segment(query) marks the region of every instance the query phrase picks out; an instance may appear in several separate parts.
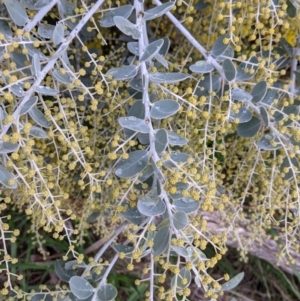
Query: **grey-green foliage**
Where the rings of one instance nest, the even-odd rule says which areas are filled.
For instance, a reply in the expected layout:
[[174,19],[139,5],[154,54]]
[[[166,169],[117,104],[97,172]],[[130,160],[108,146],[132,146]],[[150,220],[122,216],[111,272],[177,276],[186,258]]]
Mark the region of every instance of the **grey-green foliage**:
[[[162,256],[168,260],[171,255],[178,258],[179,273],[173,276],[169,285],[175,294],[187,288],[194,277],[200,283],[197,265],[208,260],[205,254],[193,244],[193,238],[183,231],[187,228],[200,206],[199,199],[183,196],[183,191],[192,190],[197,183],[187,184],[184,179],[174,184],[175,192],[168,192],[165,186],[165,173],[188,169],[193,159],[188,146],[189,140],[180,131],[184,124],[174,126],[166,120],[181,113],[181,105],[186,105],[185,110],[189,110],[185,96],[165,98],[149,92],[151,86],[156,91],[168,84],[175,86],[185,81],[193,85],[196,78],[197,85],[192,93],[199,97],[203,96],[209,98],[202,111],[210,112],[214,97],[219,100],[226,92],[229,99],[224,107],[228,106],[228,121],[235,123],[238,119],[238,125],[232,130],[240,137],[253,140],[258,150],[275,152],[286,144],[296,144],[295,138],[280,133],[277,129],[278,125],[290,126],[295,121],[293,116],[299,115],[299,103],[276,106],[281,97],[277,86],[271,86],[265,79],[253,80],[258,73],[259,59],[254,54],[247,62],[237,59],[228,34],[218,37],[208,54],[202,53],[203,58],[188,66],[190,74],[179,71],[168,72],[169,64],[167,56],[170,46],[169,37],[158,38],[148,44],[146,22],[159,18],[171,11],[176,2],[171,1],[139,13],[137,1],[134,5],[125,5],[110,9],[99,21],[100,27],[117,29],[127,38],[127,49],[133,55],[122,65],[108,69],[102,79],[105,85],[112,80],[123,81],[135,100],[126,109],[127,115],[118,117],[118,122],[123,131],[124,137],[130,139],[137,138],[143,148],[133,150],[124,157],[119,157],[111,169],[121,184],[128,180],[138,187],[145,184],[150,189],[141,193],[134,207],[125,202],[127,195],[122,198],[123,210],[120,214],[124,220],[135,225],[142,234],[135,245],[112,243],[115,238],[112,234],[111,244],[105,245],[105,250],[110,247],[118,254],[124,253],[126,258],[131,258],[134,252],[141,249],[143,257],[149,258],[154,267],[153,256]],[[57,8],[60,19],[57,25],[38,23],[37,34],[41,38],[52,40],[59,49],[53,57],[48,57],[30,43],[33,34],[30,38],[13,38],[12,30],[4,18],[0,20],[0,31],[11,42],[15,39],[29,54],[17,53],[12,54],[16,66],[38,83],[33,85],[31,93],[35,93],[40,96],[26,96],[21,84],[10,85],[9,89],[17,99],[17,108],[14,112],[14,118],[18,120],[21,116],[32,119],[34,123],[29,132],[32,137],[45,139],[49,137],[46,131],[53,125],[44,114],[39,97],[59,97],[61,93],[60,85],[67,86],[73,83],[76,76],[72,71],[72,65],[67,57],[68,35],[80,24],[81,16],[76,16],[74,4],[70,1],[62,0],[57,2]],[[67,296],[72,300],[97,300],[106,301],[113,300],[117,295],[117,289],[112,285],[105,282],[114,265],[113,261],[98,274],[88,264],[56,260],[54,270],[61,281],[68,283],[71,293]],[[22,27],[31,21],[25,8],[32,10],[40,10],[50,3],[44,0],[35,1],[27,0],[6,0],[4,4],[11,19],[15,25]],[[5,165],[6,159],[0,165],[0,182],[7,188],[16,189],[18,181]],[[286,156],[282,159],[281,171],[285,173],[284,179],[289,180],[295,177],[294,169],[299,167],[297,159]],[[288,59],[276,61],[278,69],[285,67],[289,58],[293,56],[293,50],[286,41],[282,39],[280,52],[287,55]],[[0,140],[0,155],[4,157],[16,151],[21,145]],[[222,286],[222,291],[234,289],[241,281],[245,273],[240,273]],[[56,82],[53,88],[41,84],[40,77],[45,76],[49,71]],[[1,128],[8,132],[9,127],[1,123],[9,115],[4,105],[0,112]],[[32,294],[31,300],[42,298],[49,301],[53,298],[45,293]],[[295,15],[295,8],[292,2],[288,1],[288,14],[292,19]],[[194,266],[191,271],[181,265],[188,260]],[[155,277],[152,270],[150,282],[153,297]],[[173,245],[173,239],[181,239],[184,245]],[[299,85],[299,70],[293,70]],[[68,70],[65,74],[59,71],[62,65]],[[147,230],[151,223],[155,224],[155,230]],[[260,56],[271,57],[270,53],[262,52]],[[2,75],[2,80],[6,86],[8,79]],[[25,60],[29,61],[30,66],[23,65]],[[75,22],[70,21],[70,16],[75,16]],[[51,61],[55,62],[51,67],[47,67]],[[160,71],[152,71],[153,66]],[[135,18],[129,17],[136,12]],[[108,209],[104,214],[111,214]],[[94,222],[93,215],[89,221]],[[70,31],[66,31],[65,24]],[[83,273],[82,269],[90,273]],[[97,211],[95,219],[99,216]],[[140,98],[134,98],[138,94]]]

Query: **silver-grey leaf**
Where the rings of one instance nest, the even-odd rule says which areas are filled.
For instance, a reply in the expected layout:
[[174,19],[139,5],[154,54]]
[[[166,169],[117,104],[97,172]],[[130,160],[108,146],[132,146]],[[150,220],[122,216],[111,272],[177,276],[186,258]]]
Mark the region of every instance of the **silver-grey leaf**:
[[155,73],[150,73],[150,81],[157,83],[176,83],[184,80],[190,77],[188,74],[187,74],[176,72],[171,73],[157,72]]
[[223,68],[225,77],[227,81],[233,81],[235,79],[236,75],[237,72],[235,67],[231,59],[225,59],[223,63]]
[[61,92],[58,90],[54,89],[47,86],[40,86],[36,88],[35,91],[37,93],[44,94],[42,95],[55,96],[57,95]]
[[133,10],[133,6],[131,5],[124,5],[117,8],[112,9],[112,10],[103,16],[100,20],[100,25],[103,27],[110,27],[115,25],[114,19],[112,19],[116,16],[123,16],[121,17],[127,18],[129,17]]
[[184,138],[178,134],[172,131],[167,131],[168,137],[168,143],[172,145],[184,145],[188,143],[188,140]]
[[67,74],[63,74],[58,70],[54,70],[52,73],[53,77],[60,82],[65,84],[69,84],[73,82],[72,78],[66,73]]
[[105,285],[101,286],[97,292],[97,296],[99,301],[113,301],[117,295],[117,289],[111,284],[103,284]]
[[[1,163],[0,166],[0,183],[7,187],[8,188],[12,189],[16,189],[17,187],[17,183],[15,179],[14,180],[14,175],[9,172]],[[13,184],[12,184],[8,182],[12,180],[13,180]]]
[[40,23],[38,27],[38,33],[40,36],[40,37],[44,38],[49,39],[53,38],[53,34],[55,29],[55,26],[50,24],[46,24]]
[[[282,145],[279,140],[279,139],[276,138],[274,139],[273,135],[269,134],[265,134],[261,139],[257,141],[257,145],[259,149],[268,150],[274,150],[278,149],[282,147]],[[276,145],[270,145],[271,141],[275,141],[276,143]]]
[[21,84],[15,84],[13,85],[12,85],[10,89],[12,93],[18,97],[22,97],[24,95],[24,91]]
[[64,39],[64,25],[62,23],[58,23],[55,27],[54,31],[53,32],[53,42],[55,45],[59,45]]
[[152,58],[157,54],[158,54],[160,50],[164,43],[164,40],[162,39],[155,41],[149,44],[146,48],[143,54],[140,59],[140,62],[147,61],[145,60],[150,60]]
[[160,255],[169,247],[170,241],[170,227],[168,226],[164,226],[156,233],[153,241],[154,245],[153,246],[153,252],[155,256],[159,256]]
[[178,103],[176,101],[168,99],[164,99],[166,100],[161,100],[157,102],[154,103],[151,109],[150,116],[154,119],[163,119],[173,115],[180,109],[180,107]]
[[244,272],[241,272],[224,284],[222,286],[222,291],[232,290],[234,288],[241,282],[244,277]]
[[41,69],[41,65],[39,57],[37,54],[34,54],[32,58],[32,63],[33,73],[37,79],[39,77]]
[[19,26],[23,26],[27,23],[28,19],[28,16],[26,11],[23,5],[17,0],[6,0],[4,3],[11,18],[15,24]]
[[118,177],[123,178],[129,178],[134,176],[138,174],[145,168],[148,163],[149,156],[147,151],[143,150],[139,150],[129,153],[128,159],[124,160],[122,160],[117,164],[115,173]]
[[49,128],[51,125],[51,123],[47,121],[47,120],[44,114],[38,109],[34,107],[33,107],[29,110],[29,114],[32,119],[41,126],[47,128]]
[[199,61],[198,61],[194,64],[189,67],[190,71],[195,72],[193,73],[198,73],[202,74],[212,72],[214,69],[214,67],[205,61],[203,60]]
[[159,129],[155,134],[155,149],[158,154],[164,152],[168,144],[168,138],[167,131],[164,129]]
[[32,96],[34,97],[29,98],[26,103],[22,104],[20,112],[20,115],[24,115],[25,114],[37,103],[38,99],[38,97],[36,96]]
[[130,116],[126,117],[122,117],[118,119],[118,121],[123,128],[129,129],[136,132],[145,133],[149,133],[149,129],[150,130],[148,125],[145,121],[145,120],[137,118],[133,116]]
[[85,279],[83,277],[77,276],[73,276],[69,281],[70,288],[72,292],[77,298],[81,299],[88,298],[93,292],[93,288],[91,284]]
[[169,11],[171,10],[175,3],[176,2],[169,2],[162,4],[155,7],[144,12],[144,17],[142,18],[146,21],[148,21],[159,17],[163,15]]
[[32,126],[29,133],[31,134],[29,135],[35,136],[33,137],[44,139],[48,138],[48,136],[46,132],[42,129],[35,126]]
[[12,36],[12,31],[10,27],[9,27],[7,22],[4,20],[0,19],[0,33],[1,33],[7,38],[11,38]]
[[136,25],[132,23],[125,18],[121,16],[117,16],[113,17],[115,24],[118,28],[121,31],[125,34],[132,37],[134,39],[139,39],[141,35]]
[[146,216],[156,216],[161,215],[164,213],[166,209],[166,205],[164,201],[159,197],[156,190],[150,190],[147,194],[139,198],[137,205],[137,207],[140,213]]
[[113,68],[107,71],[106,76],[111,75],[112,75],[115,80],[128,80],[136,76],[138,71],[138,67],[133,65],[128,65],[130,66],[125,66],[121,67]]
[[187,226],[189,221],[188,218],[187,214],[184,212],[176,212],[172,217],[174,227],[178,230],[182,230]]
[[19,144],[15,144],[8,142],[4,142],[0,140],[0,154],[6,154],[10,153],[15,152],[19,149]]
[[252,114],[249,109],[248,109],[244,107],[240,108],[238,113],[234,113],[233,111],[230,112],[229,121],[233,122],[236,118],[239,119],[239,123],[242,123],[247,122],[252,119]]

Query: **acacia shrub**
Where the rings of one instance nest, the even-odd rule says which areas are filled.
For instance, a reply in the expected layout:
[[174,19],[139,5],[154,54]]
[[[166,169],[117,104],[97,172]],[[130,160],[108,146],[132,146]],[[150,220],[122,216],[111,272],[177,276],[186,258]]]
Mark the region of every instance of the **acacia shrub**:
[[[298,52],[299,16],[298,3],[291,1],[172,1],[163,3],[143,1],[79,1],[7,0],[0,6],[4,17],[0,19],[1,59],[1,150],[0,181],[2,185],[1,206],[2,271],[8,275],[0,294],[11,299],[52,300],[113,300],[117,294],[116,288],[106,281],[118,258],[127,260],[127,270],[135,272],[136,263],[147,261],[141,277],[136,283],[147,282],[149,286],[144,299],[189,300],[191,280],[204,289],[204,297],[214,300],[226,290],[230,290],[242,280],[243,272],[230,280],[228,274],[217,280],[212,278],[209,272],[227,251],[226,243],[228,239],[238,240],[241,256],[245,260],[253,242],[262,243],[272,230],[281,249],[277,259],[294,265],[293,254],[299,252],[299,110],[299,89]],[[68,241],[69,250],[62,259],[55,262],[55,271],[63,284],[50,291],[41,286],[41,292],[23,292],[16,284],[23,276],[10,273],[11,266],[19,260],[9,255],[10,242],[17,241],[19,233],[18,224],[11,230],[7,222],[9,210],[26,213],[30,222],[28,229],[34,236],[40,252],[47,258],[40,232],[44,231],[56,239]],[[77,251],[77,246],[84,243],[88,230],[108,239],[90,261]],[[215,233],[207,225],[206,212],[211,214],[227,226],[225,231]],[[244,225],[250,234],[245,237],[234,231],[240,225]],[[109,261],[104,261],[103,256],[111,247],[116,253]],[[204,252],[209,244],[216,254],[209,258]]]

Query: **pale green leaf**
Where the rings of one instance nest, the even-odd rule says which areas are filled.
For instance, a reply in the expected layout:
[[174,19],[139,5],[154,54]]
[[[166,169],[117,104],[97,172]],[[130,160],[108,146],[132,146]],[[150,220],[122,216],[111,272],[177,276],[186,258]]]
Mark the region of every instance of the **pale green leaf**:
[[142,182],[146,181],[154,172],[154,170],[152,164],[150,164],[146,166],[144,170],[143,170],[138,178],[139,181]]
[[[59,14],[61,19],[64,19],[64,23],[71,29],[73,30],[75,28],[79,21],[78,18],[76,18],[75,7],[73,3],[69,1],[65,0],[60,0],[58,3],[58,8]],[[74,21],[76,22],[72,22],[69,17],[70,17],[72,16],[77,19]]]
[[207,260],[207,256],[200,250],[197,247],[191,246],[187,247],[186,249],[188,253],[188,256],[187,260],[191,262],[195,265],[196,265],[200,262],[206,261]]
[[139,141],[142,145],[148,145],[150,144],[150,140],[149,135],[148,133],[139,133],[137,137]]
[[162,39],[164,42],[162,46],[159,51],[159,53],[161,56],[165,56],[169,51],[170,43],[170,41],[168,37],[163,37]]
[[72,269],[73,270],[77,268],[84,268],[88,266],[84,263],[85,262],[79,264],[77,261],[78,260],[72,260],[67,262],[66,262],[64,267],[67,271],[68,270]]
[[142,79],[138,76],[140,75],[138,75],[130,81],[130,87],[140,92],[143,92],[144,90]]
[[31,10],[38,10],[49,4],[49,0],[21,0],[22,4],[27,8]]

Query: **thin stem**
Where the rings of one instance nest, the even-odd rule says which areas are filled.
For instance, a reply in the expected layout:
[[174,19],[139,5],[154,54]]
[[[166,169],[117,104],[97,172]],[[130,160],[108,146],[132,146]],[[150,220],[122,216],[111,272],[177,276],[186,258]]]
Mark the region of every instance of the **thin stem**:
[[39,10],[31,21],[24,27],[24,31],[26,32],[30,32],[36,25],[36,24],[40,22],[44,17],[52,8],[59,0],[52,0],[51,2]]
[[[173,16],[169,11],[165,14],[175,26],[176,28],[180,30],[180,31],[195,48],[201,53],[208,63],[210,63],[219,73],[222,78],[224,78],[224,74],[222,66],[216,61],[200,43],[195,39],[193,35],[191,35],[189,31],[181,24],[177,18]],[[162,5],[162,3],[158,0],[153,0],[153,1],[157,6]]]

